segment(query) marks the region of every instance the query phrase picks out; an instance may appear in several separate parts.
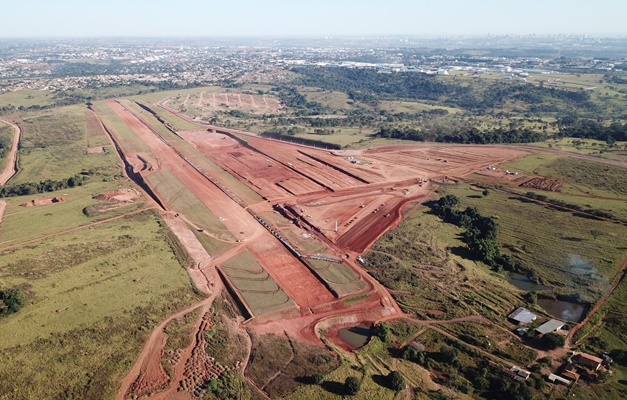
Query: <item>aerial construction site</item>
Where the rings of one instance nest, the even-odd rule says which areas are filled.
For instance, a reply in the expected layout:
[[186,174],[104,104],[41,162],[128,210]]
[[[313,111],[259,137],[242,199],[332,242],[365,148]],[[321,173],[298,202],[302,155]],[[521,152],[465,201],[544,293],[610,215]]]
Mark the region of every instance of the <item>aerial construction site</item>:
[[[380,321],[402,317],[402,311],[387,290],[363,268],[361,255],[385,233],[403,220],[403,209],[421,204],[439,184],[455,181],[469,174],[527,154],[525,149],[478,146],[391,146],[362,150],[327,150],[268,139],[247,133],[199,123],[165,106],[134,103],[128,100],[99,102],[93,109],[125,165],[127,174],[162,211],[167,222],[193,260],[188,271],[197,289],[209,296],[203,303],[181,314],[200,308],[202,312],[197,322],[198,337],[208,328],[207,310],[223,288],[236,304],[242,317],[238,328],[257,333],[279,333],[315,345],[321,345],[320,329],[352,324],[362,321]],[[166,386],[157,397],[164,398],[175,392],[196,390],[190,376],[201,374],[206,382],[219,366],[201,367],[192,365],[199,342],[177,360],[170,379],[162,367],[163,329],[161,325],[153,332],[140,358],[120,389],[119,398],[142,395]],[[177,131],[166,120],[181,119],[196,126],[195,130]],[[210,249],[201,244],[208,238],[215,245]]]

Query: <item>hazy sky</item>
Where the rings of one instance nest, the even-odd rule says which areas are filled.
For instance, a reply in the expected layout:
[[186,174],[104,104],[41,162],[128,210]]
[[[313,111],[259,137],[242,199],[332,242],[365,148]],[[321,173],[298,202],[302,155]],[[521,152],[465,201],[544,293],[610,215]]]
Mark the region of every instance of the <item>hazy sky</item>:
[[273,36],[376,35],[399,34],[406,35],[513,34],[534,33],[541,34],[564,33],[627,34],[627,0],[363,0],[242,0],[236,1],[184,0],[3,0],[0,6],[0,37],[171,36]]

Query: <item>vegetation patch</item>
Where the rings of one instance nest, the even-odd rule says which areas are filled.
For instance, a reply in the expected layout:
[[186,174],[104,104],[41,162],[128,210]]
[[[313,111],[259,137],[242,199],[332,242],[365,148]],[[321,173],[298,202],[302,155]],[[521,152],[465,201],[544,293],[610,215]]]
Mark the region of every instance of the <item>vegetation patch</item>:
[[283,396],[293,392],[306,382],[311,375],[318,374],[326,374],[339,366],[339,359],[337,355],[321,347],[309,345],[301,342],[295,341],[288,337],[283,337],[270,334],[259,336],[253,336],[253,351],[245,373],[247,377],[254,381],[257,386],[274,398]]

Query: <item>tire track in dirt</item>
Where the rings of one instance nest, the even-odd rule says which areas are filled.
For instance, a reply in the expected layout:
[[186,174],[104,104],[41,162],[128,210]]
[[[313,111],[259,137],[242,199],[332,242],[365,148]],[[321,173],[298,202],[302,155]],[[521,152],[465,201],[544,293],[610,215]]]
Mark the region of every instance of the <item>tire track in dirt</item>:
[[0,227],[3,219],[4,213],[6,209],[7,204],[6,201],[2,200],[0,200]]
[[2,248],[0,248],[0,252],[10,250],[19,247],[43,241],[48,239],[53,238],[67,234],[73,232],[85,229],[103,224],[130,216],[136,214],[144,212],[149,210],[153,210],[153,207],[147,207],[141,209],[99,221],[63,231],[48,235],[18,243]]

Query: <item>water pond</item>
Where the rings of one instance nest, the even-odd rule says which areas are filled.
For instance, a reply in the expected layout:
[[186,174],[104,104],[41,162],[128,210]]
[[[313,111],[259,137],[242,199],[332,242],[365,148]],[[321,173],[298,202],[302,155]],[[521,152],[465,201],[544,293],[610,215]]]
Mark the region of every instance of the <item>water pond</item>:
[[586,314],[588,307],[589,306],[576,303],[558,300],[546,299],[538,299],[537,303],[541,307],[550,315],[555,318],[567,322],[578,322],[582,321]]
[[370,339],[371,335],[371,330],[369,326],[363,325],[357,325],[357,326],[346,328],[340,329],[338,332],[338,337],[345,343],[353,349],[357,349],[362,347],[367,344]]
[[506,276],[509,283],[521,290],[526,291],[544,291],[551,290],[551,288],[547,286],[535,283],[529,279],[529,278],[522,274],[513,272],[509,272]]

